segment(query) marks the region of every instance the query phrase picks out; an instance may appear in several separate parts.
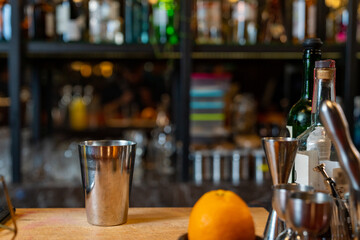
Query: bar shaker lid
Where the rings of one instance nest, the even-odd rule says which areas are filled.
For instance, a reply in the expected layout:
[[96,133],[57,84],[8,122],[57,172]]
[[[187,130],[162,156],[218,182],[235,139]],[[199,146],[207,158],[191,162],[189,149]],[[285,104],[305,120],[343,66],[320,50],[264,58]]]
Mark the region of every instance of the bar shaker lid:
[[303,47],[306,49],[318,49],[322,47],[323,43],[320,38],[308,38],[306,39],[305,39],[303,43]]

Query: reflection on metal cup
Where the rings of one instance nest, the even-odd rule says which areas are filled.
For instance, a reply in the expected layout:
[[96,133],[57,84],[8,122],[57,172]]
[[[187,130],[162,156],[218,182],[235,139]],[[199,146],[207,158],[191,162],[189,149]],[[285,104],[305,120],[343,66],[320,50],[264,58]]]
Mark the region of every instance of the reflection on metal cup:
[[120,225],[126,223],[127,219],[133,171],[134,167],[136,148],[136,143],[131,141],[121,140],[101,140],[99,141],[86,141],[79,143],[78,147],[79,151],[81,171],[83,187],[85,194],[85,204],[87,219],[90,224],[104,226]]

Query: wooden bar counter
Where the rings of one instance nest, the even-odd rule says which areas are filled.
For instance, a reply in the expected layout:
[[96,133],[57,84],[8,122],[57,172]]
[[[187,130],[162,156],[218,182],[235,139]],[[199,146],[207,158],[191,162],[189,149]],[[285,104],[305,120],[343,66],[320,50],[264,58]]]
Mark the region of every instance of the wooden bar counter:
[[[130,208],[127,223],[123,225],[111,227],[102,227],[90,225],[86,219],[85,208],[61,208],[51,209],[47,208],[41,209],[16,209],[16,218],[18,229],[17,239],[21,240],[64,239],[68,240],[73,239],[85,239],[90,240],[103,239],[116,240],[114,239],[129,240],[153,239],[160,240],[177,240],[182,235],[187,232],[188,221],[191,208]],[[267,219],[268,213],[264,208],[250,208],[254,219],[257,235],[262,237]],[[0,239],[11,239],[12,232],[2,229],[0,231]],[[11,221],[7,221],[7,225],[11,226]]]

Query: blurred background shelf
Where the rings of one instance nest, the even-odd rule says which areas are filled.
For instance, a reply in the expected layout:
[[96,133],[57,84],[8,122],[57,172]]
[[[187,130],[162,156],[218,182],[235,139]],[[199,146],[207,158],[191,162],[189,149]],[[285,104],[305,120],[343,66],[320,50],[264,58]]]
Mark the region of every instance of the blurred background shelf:
[[[33,182],[29,196],[36,195],[36,186],[51,196],[58,196],[51,190],[57,188],[57,183],[69,177],[68,171],[78,178],[77,142],[92,138],[117,138],[131,134],[143,137],[139,159],[140,167],[144,172],[153,169],[156,164],[165,165],[166,169],[161,171],[176,177],[175,182],[165,186],[156,184],[150,191],[158,191],[151,198],[152,203],[136,202],[135,206],[170,206],[172,202],[184,207],[181,197],[194,197],[184,205],[190,206],[201,192],[214,188],[221,187],[248,192],[253,183],[244,181],[238,186],[232,185],[229,177],[220,180],[220,186],[210,180],[215,161],[219,160],[219,153],[229,152],[221,157],[221,170],[232,171],[232,167],[227,163],[236,161],[239,153],[248,148],[259,150],[259,137],[267,135],[278,135],[289,108],[300,92],[302,69],[302,46],[293,39],[293,1],[260,0],[256,1],[184,1],[159,0],[155,1],[94,0],[40,1],[52,7],[41,8],[31,0],[25,1],[10,0],[12,15],[12,37],[10,43],[0,42],[0,53],[3,69],[0,76],[4,86],[4,97],[11,97],[11,105],[1,106],[1,119],[11,117],[3,126],[9,127],[0,137],[5,141],[0,164],[7,160],[7,168],[1,167],[7,174],[7,180],[21,185],[15,191],[18,201],[16,205],[27,207],[24,203],[37,204],[28,198],[23,198],[21,187],[27,188],[26,183]],[[323,58],[337,59],[337,92],[342,98],[348,119],[352,117],[354,95],[359,93],[357,89],[357,71],[360,48],[356,38],[357,0],[348,0],[339,10],[324,5],[330,1],[316,1],[316,35],[326,43],[322,48]],[[194,110],[198,114],[214,114],[214,109],[191,109],[190,102],[199,100],[188,96],[193,86],[192,73],[226,73],[231,75],[231,82],[224,92],[224,124],[229,131],[217,137],[211,124],[203,131],[210,134],[203,138],[192,131],[190,117]],[[144,88],[153,92],[154,102],[151,107],[154,111],[153,118],[160,111],[161,95],[166,92],[171,99],[167,109],[172,129],[168,132],[153,121],[136,121],[127,119],[141,116],[141,111],[150,101],[146,100],[131,110],[130,104],[116,108],[121,118],[106,118],[103,111],[110,95],[123,94],[127,90],[136,91],[136,101]],[[89,85],[94,90],[86,100],[98,98],[91,111],[98,111],[102,119],[100,124],[77,131],[69,127],[69,107],[72,100],[80,95],[85,98],[85,90]],[[270,2],[275,4],[282,14],[285,41],[278,39],[267,41],[260,37],[261,31],[270,25],[260,21]],[[234,121],[241,121],[246,112],[240,112],[236,120],[232,113],[235,96],[250,100],[241,106],[249,107],[253,103],[250,122],[251,136],[236,136]],[[153,14],[165,10],[160,8],[163,2],[171,3],[178,22],[165,20],[173,39],[161,40],[159,24]],[[64,22],[55,9],[65,6],[67,2],[72,2],[72,11],[78,13],[66,20],[80,32],[69,28],[59,32],[55,27]],[[111,3],[116,11],[114,19],[98,17],[89,7],[89,3],[103,5],[104,9]],[[53,14],[52,36],[48,36],[46,31],[34,31],[44,27],[43,19],[30,14],[35,8],[44,14]],[[115,30],[121,40],[109,39],[107,31],[100,32],[100,39],[90,29],[90,18],[106,29]],[[200,23],[209,25],[209,21],[197,15],[201,11],[209,14],[208,18],[218,22],[216,34],[201,33]],[[241,161],[252,175],[256,159],[264,160],[257,151],[251,156],[241,155]],[[334,30],[332,37],[328,38],[328,16],[333,9],[337,15]],[[50,179],[41,178],[50,165],[56,170],[47,174],[55,180],[51,186],[40,186],[36,184]],[[171,157],[162,162],[164,155],[150,158],[150,152],[162,148],[171,153]],[[39,206],[51,206],[57,199],[41,195],[37,201]],[[195,176],[200,171],[194,165],[204,167],[204,182],[199,186],[194,186]],[[149,178],[142,178],[136,187],[140,192],[134,196],[140,196],[151,182]],[[241,9],[253,11],[243,23],[249,27],[239,28]],[[126,39],[139,33],[139,29],[133,26],[144,26],[147,38]],[[256,32],[255,41],[240,39],[251,30]],[[250,4],[243,8],[224,6],[227,4]],[[66,161],[76,167],[61,170]],[[259,174],[268,173],[261,163]],[[77,207],[82,199],[68,204]],[[170,191],[172,198],[162,202]],[[265,190],[257,187],[256,194],[260,194]],[[211,2],[216,4],[206,6],[200,2]],[[260,196],[245,199],[251,202]],[[66,33],[74,39],[63,38]],[[348,23],[341,22],[347,15]],[[79,86],[81,94],[74,93]],[[66,88],[70,89],[68,94],[63,94]],[[257,22],[251,28],[251,21]],[[340,32],[342,38],[335,38]],[[66,199],[59,199],[67,205]],[[153,45],[148,42],[159,42]],[[100,15],[108,12],[103,10]]]

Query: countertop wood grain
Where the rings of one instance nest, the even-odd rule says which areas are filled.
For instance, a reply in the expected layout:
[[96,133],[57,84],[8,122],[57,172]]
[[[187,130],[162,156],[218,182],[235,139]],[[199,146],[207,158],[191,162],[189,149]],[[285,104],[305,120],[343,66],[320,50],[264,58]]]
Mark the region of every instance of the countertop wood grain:
[[[86,219],[85,208],[57,208],[53,209],[49,208],[27,208],[21,209],[16,209],[16,217],[18,229],[18,233],[16,239],[22,240],[63,239],[83,239],[94,240],[99,239],[104,240],[108,239],[135,240],[148,239],[163,240],[176,240],[182,235],[187,232],[188,221],[191,208],[130,208],[127,223],[123,225],[111,227],[102,227],[90,225]],[[268,213],[264,208],[251,208],[256,228],[256,234],[262,237],[267,219]],[[0,229],[0,239],[11,239],[11,231]],[[11,221],[7,221],[7,225],[11,225]]]

